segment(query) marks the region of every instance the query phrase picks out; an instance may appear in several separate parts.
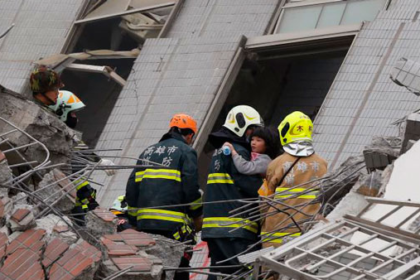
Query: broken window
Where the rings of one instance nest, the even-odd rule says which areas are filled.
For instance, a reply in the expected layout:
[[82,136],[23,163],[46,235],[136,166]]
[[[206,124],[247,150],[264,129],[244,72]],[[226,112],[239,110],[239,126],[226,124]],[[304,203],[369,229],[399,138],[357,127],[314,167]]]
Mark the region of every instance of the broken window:
[[[302,111],[313,119],[315,119],[353,40],[361,25],[357,26],[342,26],[331,29],[326,32],[318,30],[313,30],[304,34],[297,35],[277,34],[248,39],[245,48],[245,59],[237,62],[240,68],[238,75],[231,77],[232,81],[226,82],[233,84],[227,95],[214,101],[222,109],[218,112],[218,116],[212,131],[219,129],[223,124],[227,114],[231,108],[237,105],[249,105],[255,108],[262,116],[267,126],[277,127],[285,116],[294,111]],[[200,174],[206,174],[207,168],[211,160],[213,147],[207,143],[200,155],[199,162]],[[206,140],[197,142],[197,150],[201,151]],[[201,183],[205,184],[205,178],[201,178]]]
[[174,6],[178,2],[175,0],[108,0],[97,7],[93,7],[84,18],[74,22],[78,25],[82,25],[84,36],[89,36],[90,39],[86,41],[80,41],[78,47],[82,49],[100,49],[102,48],[114,50],[128,50],[142,45],[147,38],[158,38],[165,24],[169,19]]
[[178,2],[177,0],[101,0],[91,5],[83,18],[75,22],[72,32],[73,36],[68,36],[65,49],[66,54],[58,54],[41,60],[36,63],[47,65],[62,73],[62,78],[65,84],[65,89],[74,93],[85,103],[86,108],[76,113],[79,120],[76,129],[83,132],[83,140],[91,147],[95,147],[105,125],[116,103],[123,86],[131,71],[134,61],[139,54],[143,45],[148,38],[157,38],[164,33],[165,24],[169,22]]
[[322,1],[304,1],[296,3],[288,3],[283,7],[276,27],[273,33],[289,33],[301,31],[326,28],[336,26],[357,24],[365,21],[369,21],[373,20],[382,8],[385,7],[387,0],[359,0],[337,1],[330,1],[324,0]]

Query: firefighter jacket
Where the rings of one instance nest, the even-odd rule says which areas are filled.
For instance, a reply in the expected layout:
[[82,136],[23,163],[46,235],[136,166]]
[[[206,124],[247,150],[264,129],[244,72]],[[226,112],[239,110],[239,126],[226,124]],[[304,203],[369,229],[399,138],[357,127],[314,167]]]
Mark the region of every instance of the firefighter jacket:
[[[79,173],[76,177],[82,177],[72,182],[76,188],[77,195],[76,200],[75,207],[81,207],[82,210],[87,211],[92,210],[99,206],[96,200],[96,190],[90,185],[88,179],[80,176],[83,175]],[[82,161],[88,161],[92,163],[98,162],[102,159],[99,156],[92,152],[83,152],[83,150],[87,150],[88,146],[81,140],[76,136],[73,138],[74,144],[73,150],[81,152],[77,158],[73,152],[71,160],[72,172],[73,174],[82,170],[86,165]]]
[[[189,146],[185,142],[181,135],[173,132],[165,135],[160,142],[147,148],[140,156],[137,165],[147,165],[151,162],[159,164],[160,166],[144,168],[136,168],[131,175],[128,181],[126,191],[126,200],[129,207],[128,212],[130,216],[130,222],[135,217],[137,221],[136,225],[138,230],[146,231],[166,231],[173,232],[178,231],[190,223],[190,218],[195,218],[202,215],[201,195],[199,191],[198,179],[197,156],[196,152]],[[187,206],[168,206],[180,204],[191,204]]]
[[[288,209],[278,204],[274,207],[269,208],[267,217],[264,222],[262,228],[262,238],[264,242],[264,247],[274,246],[278,247],[285,241],[291,240],[295,237],[300,236],[303,232],[305,220],[317,214],[320,208],[320,203],[307,204],[317,198],[319,193],[318,182],[315,182],[300,186],[299,185],[323,177],[327,171],[327,162],[315,153],[310,156],[298,158],[287,153],[284,153],[271,162],[267,171],[267,180],[269,193],[274,193],[274,199],[293,207],[299,210]],[[279,213],[278,209],[284,209],[283,213]],[[269,213],[278,213],[271,216]],[[300,226],[296,226],[295,222]]]
[[[205,202],[215,202],[225,200],[238,200],[246,198],[258,198],[258,190],[262,183],[261,177],[257,175],[245,175],[238,172],[230,155],[228,156],[224,155],[221,148],[214,151],[208,175]],[[226,202],[206,204],[204,207],[204,214],[202,236],[203,240],[214,238],[241,238],[251,240],[256,240],[259,233],[259,224],[248,220],[248,215],[244,215],[240,217],[232,217],[231,211],[245,205],[237,201]],[[242,145],[234,142],[232,144],[239,155],[246,160],[250,160],[250,151]]]

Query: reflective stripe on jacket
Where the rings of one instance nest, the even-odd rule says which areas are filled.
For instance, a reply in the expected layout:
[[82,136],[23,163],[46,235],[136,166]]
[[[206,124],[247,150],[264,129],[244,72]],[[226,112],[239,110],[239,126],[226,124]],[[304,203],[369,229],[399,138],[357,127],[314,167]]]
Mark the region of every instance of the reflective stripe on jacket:
[[[204,205],[204,216],[202,234],[203,241],[213,238],[242,238],[252,240],[257,240],[259,228],[257,223],[249,221],[247,213],[240,217],[231,218],[231,211],[244,205],[237,200],[248,198],[258,198],[257,192],[262,183],[261,177],[256,175],[252,176],[242,174],[238,172],[234,164],[231,156],[227,156],[223,154],[221,149],[217,149],[213,155],[208,177],[205,201],[212,203]],[[234,143],[235,150],[245,159],[250,160],[250,152],[244,147],[238,144]],[[227,200],[234,200],[229,202],[213,203],[218,201],[225,201]]]
[[[199,191],[198,179],[197,156],[195,151],[185,143],[182,137],[177,133],[165,135],[160,142],[147,148],[140,156],[137,165],[149,165],[147,168],[136,168],[131,174],[127,183],[126,194],[126,200],[129,207],[129,219],[131,224],[135,220],[136,225],[139,230],[148,231],[165,231],[174,232],[189,222],[189,217],[194,218],[202,215],[202,206],[201,195]],[[151,167],[149,161],[159,164],[159,166]]]
[[[304,223],[313,216],[317,214],[320,208],[320,204],[312,202],[319,194],[319,186],[315,183],[310,183],[305,185],[305,183],[322,177],[327,171],[327,162],[316,154],[306,157],[301,157],[294,166],[293,163],[298,159],[290,154],[285,153],[271,162],[267,171],[267,182],[269,193],[275,193],[274,198],[283,204],[291,207],[284,207],[283,212],[278,211],[283,209],[279,203],[276,208],[272,207],[268,209],[267,217],[263,224],[262,231],[269,234],[263,235],[264,247],[275,246],[279,246],[286,241],[298,236],[304,231],[309,228]],[[287,174],[279,186],[281,180],[286,172],[292,166],[294,167]],[[298,228],[295,223],[300,224]]]

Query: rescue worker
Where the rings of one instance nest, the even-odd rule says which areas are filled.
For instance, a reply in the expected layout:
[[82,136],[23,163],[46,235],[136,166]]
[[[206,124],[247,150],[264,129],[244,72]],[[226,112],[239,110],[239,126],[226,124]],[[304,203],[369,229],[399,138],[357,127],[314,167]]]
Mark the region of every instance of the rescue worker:
[[[269,209],[264,223],[262,229],[262,236],[264,243],[263,247],[268,247],[273,246],[277,247],[299,236],[310,228],[305,227],[304,223],[309,218],[317,214],[320,208],[320,204],[314,201],[317,197],[319,193],[315,183],[298,186],[307,182],[323,177],[327,170],[327,162],[314,152],[312,137],[313,124],[310,118],[302,112],[297,111],[290,114],[283,120],[279,126],[280,140],[285,152],[270,163],[267,172],[267,178],[268,195],[275,193],[274,199],[279,200],[283,203],[296,208],[302,212],[302,213],[292,209],[283,207],[279,204]],[[278,211],[284,208],[284,212]],[[269,213],[278,213],[274,215]]]
[[[154,167],[142,168],[135,168],[130,177],[127,184],[126,195],[131,222],[135,216],[137,230],[160,235],[183,242],[188,240],[192,240],[194,236],[194,231],[200,231],[202,222],[202,200],[198,182],[197,154],[190,146],[193,142],[193,138],[197,131],[196,121],[190,116],[183,114],[175,114],[170,122],[169,132],[164,135],[159,142],[148,147],[139,157],[137,165],[156,163]],[[188,267],[191,256],[191,253],[184,253],[180,267]],[[175,279],[189,279],[189,272],[175,273]]]
[[30,84],[34,99],[44,108],[48,106],[56,104],[60,88],[64,87],[60,77],[55,71],[46,67],[42,65],[37,68],[31,73],[30,80]]
[[132,228],[129,222],[126,213],[127,215],[127,204],[125,200],[125,196],[121,195],[116,198],[113,203],[112,207],[110,208],[110,212],[117,216],[118,219],[117,232],[119,232]]
[[[224,155],[222,151],[223,143],[230,142],[238,154],[248,162],[251,158],[251,150],[249,138],[255,127],[262,126],[263,122],[258,112],[250,106],[241,105],[231,109],[222,128],[209,136],[209,141],[216,149],[213,155],[209,170],[205,200],[211,204],[204,204],[204,213],[202,239],[208,243],[211,260],[211,266],[221,266],[238,265],[239,261],[236,257],[222,264],[217,263],[232,257],[245,251],[253,244],[258,241],[259,227],[257,223],[247,220],[248,216],[244,214],[242,217],[231,218],[231,211],[239,207],[244,207],[242,203],[230,200],[238,200],[252,198],[258,198],[258,190],[262,183],[262,178],[258,175],[247,175],[239,173],[235,166],[231,156]],[[211,271],[227,274],[232,274],[239,269],[235,268],[211,269]],[[214,203],[214,202],[229,200],[229,202]],[[216,279],[216,276],[212,275],[208,279]]]
[[[40,66],[31,73],[30,80],[30,84],[34,99],[44,108],[55,114],[72,129],[76,127],[78,120],[75,112],[80,110],[87,106],[75,95],[70,91],[58,90],[64,86],[59,75],[53,70],[44,66]],[[77,192],[76,204],[72,212],[75,217],[76,224],[84,225],[84,217],[86,212],[94,209],[99,206],[96,200],[96,190],[91,186],[87,180],[82,178],[73,182],[75,184]],[[83,156],[84,159],[92,162],[99,162],[100,165],[105,166],[114,165],[114,163],[107,159],[102,159],[94,153],[85,153]],[[73,140],[74,143],[73,150],[80,151],[88,149],[88,146],[75,134]],[[79,171],[85,166],[72,156],[71,162],[73,174]],[[115,170],[111,169],[107,169],[103,171],[109,176],[115,175]]]

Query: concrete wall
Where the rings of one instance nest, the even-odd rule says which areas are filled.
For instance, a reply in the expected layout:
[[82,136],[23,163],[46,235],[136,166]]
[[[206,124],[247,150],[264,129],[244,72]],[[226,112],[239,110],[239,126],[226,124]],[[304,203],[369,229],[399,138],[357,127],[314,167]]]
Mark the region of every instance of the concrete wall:
[[41,58],[60,52],[65,42],[73,22],[77,16],[85,1],[81,0],[2,0],[0,3],[0,33],[3,33],[11,24],[15,24],[14,28],[2,39],[0,39],[0,84],[17,92],[24,92],[28,93],[28,77],[33,67],[32,62]]
[[336,167],[351,155],[359,154],[365,145],[369,143],[373,135],[398,136],[398,128],[390,124],[396,120],[406,115],[420,107],[420,99],[403,88],[396,85],[389,78],[392,69],[398,59],[405,57],[420,61],[419,47],[420,43],[420,24],[417,12],[420,8],[420,2],[411,0],[394,0],[387,11],[382,11],[374,21],[366,24],[358,35],[341,68],[333,84],[315,123],[315,137],[316,151],[328,160],[331,168]]
[[[149,145],[157,142],[168,129],[170,117],[176,113],[185,112],[197,119],[200,125],[204,120],[239,45],[242,35],[253,36],[263,34],[279,1],[275,0],[216,0],[186,0],[166,39],[153,39],[147,40],[138,59],[136,60],[127,84],[121,93],[97,145],[98,149],[121,148],[122,152],[115,154],[119,157],[137,157]],[[117,195],[125,193],[125,185],[131,170],[122,170],[112,178],[107,178],[98,171],[94,179],[106,185],[98,193],[102,206],[110,205]],[[135,160],[115,158],[117,164],[134,164]]]

